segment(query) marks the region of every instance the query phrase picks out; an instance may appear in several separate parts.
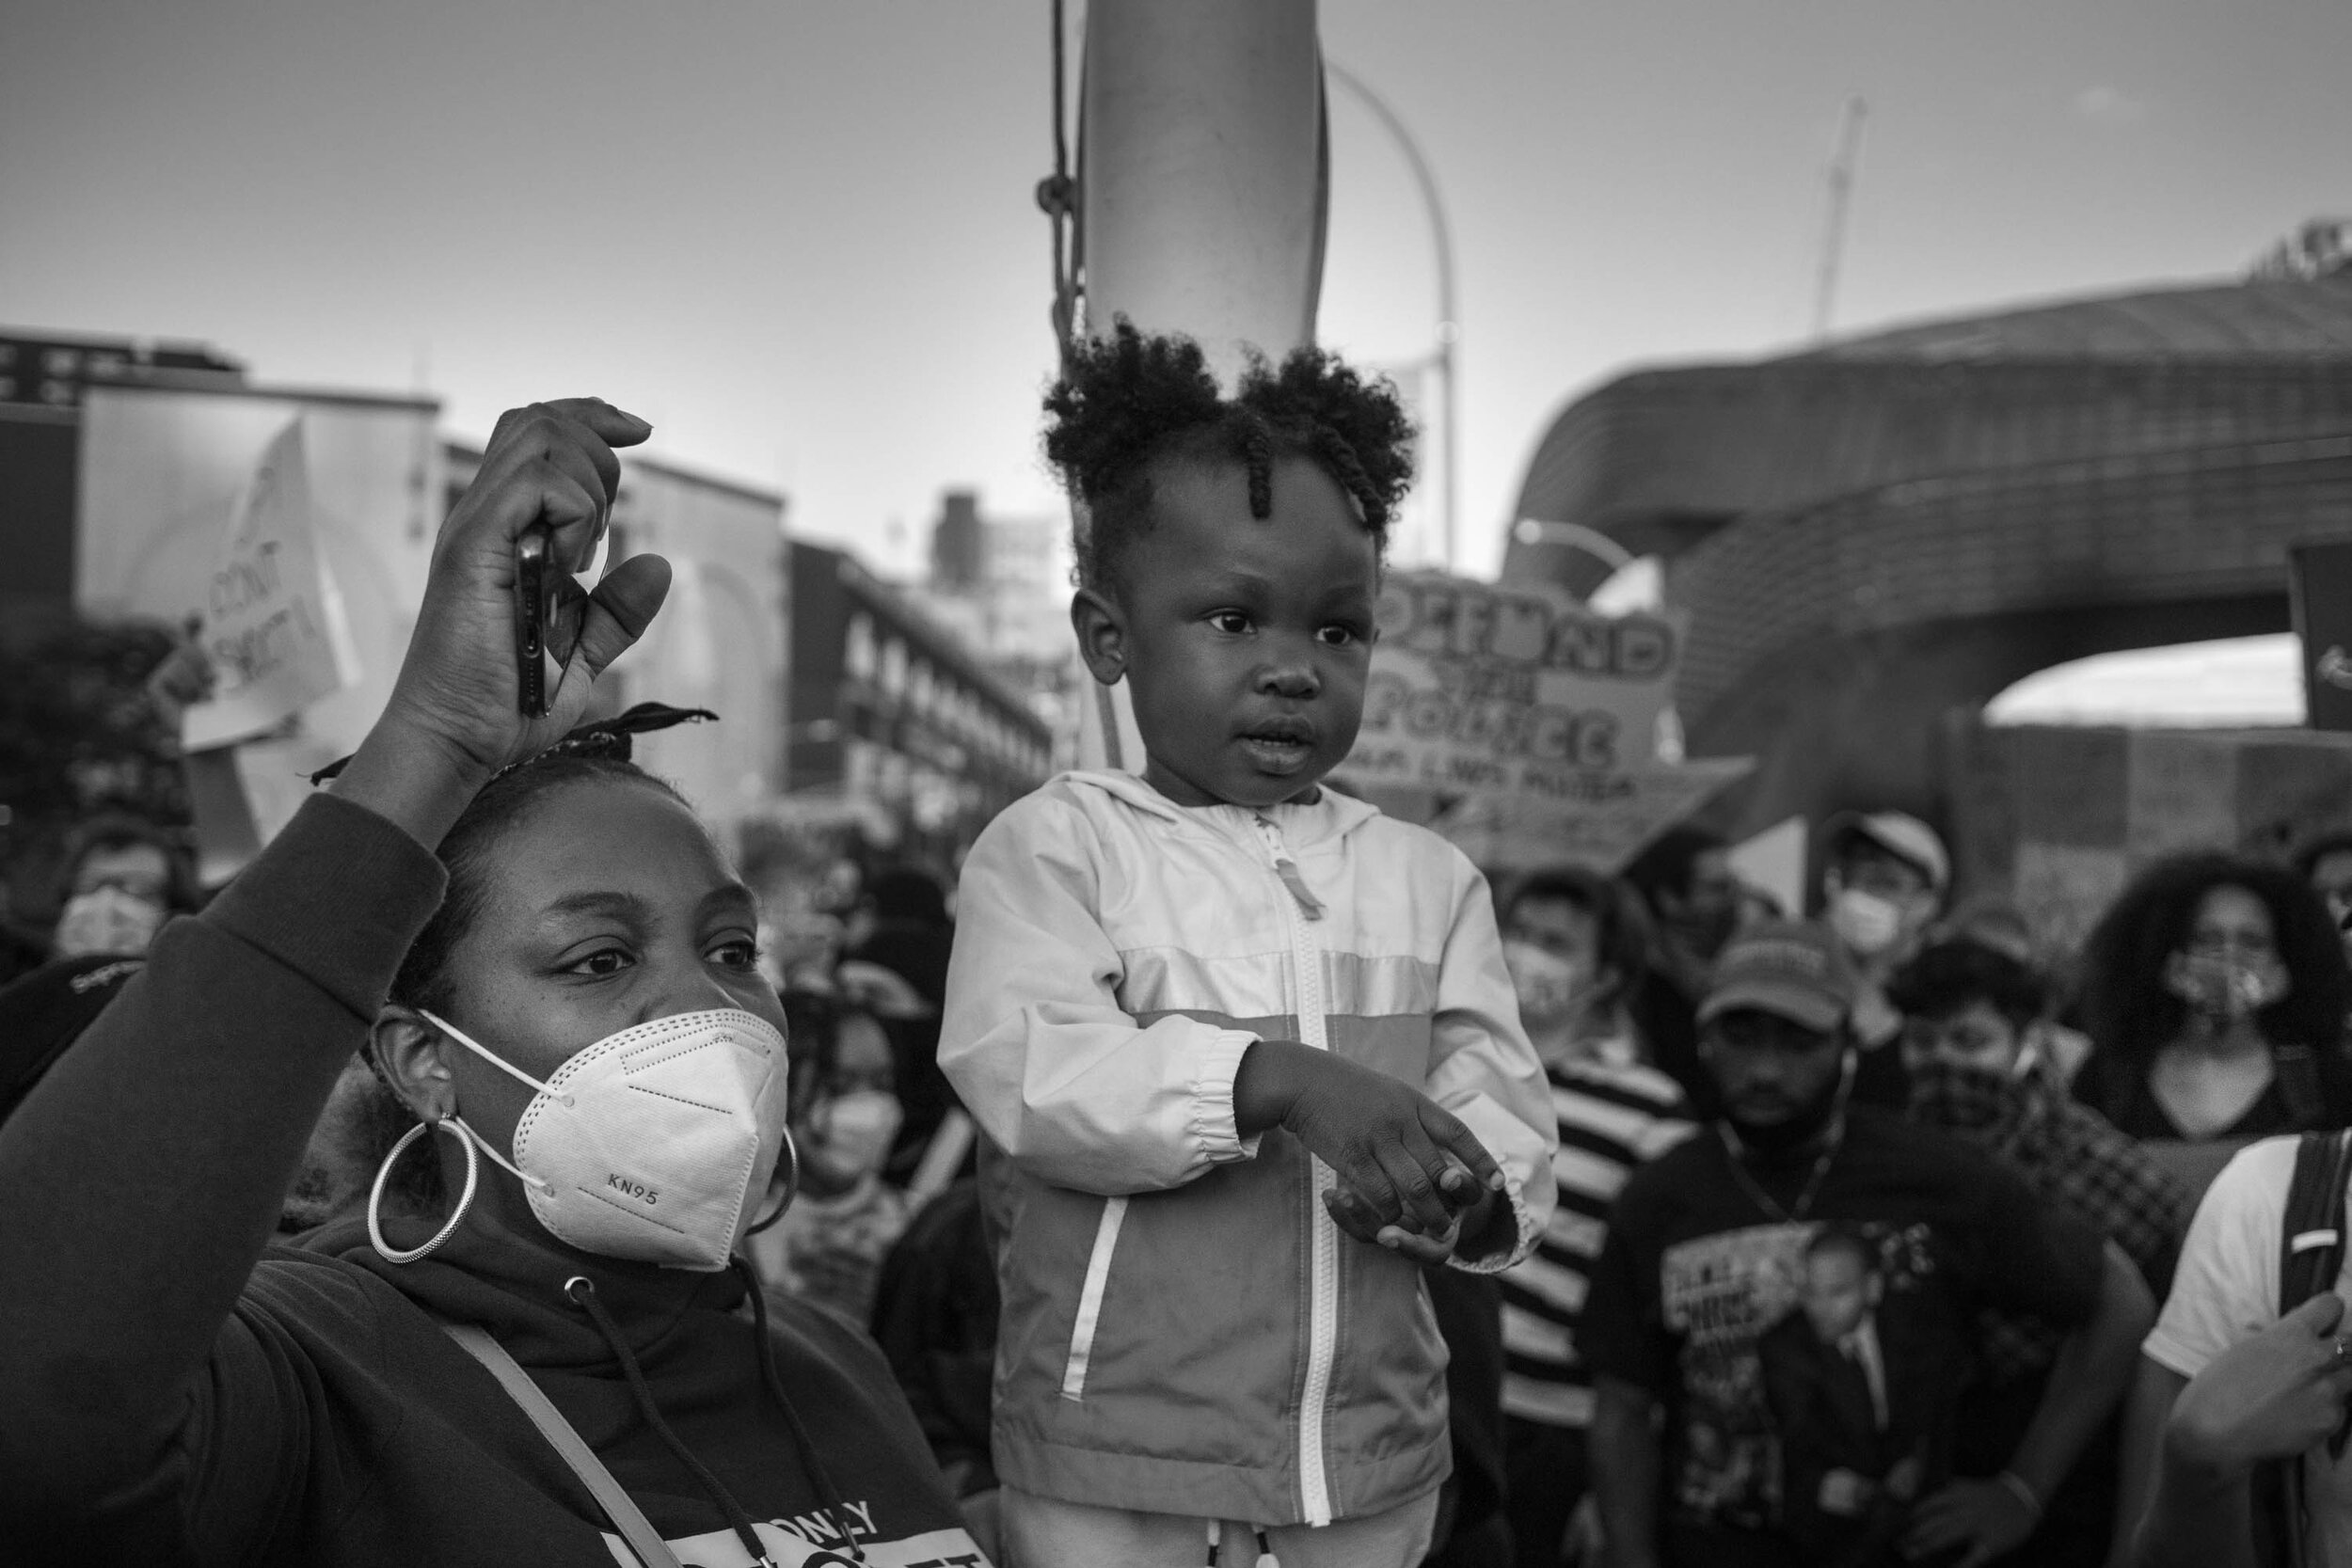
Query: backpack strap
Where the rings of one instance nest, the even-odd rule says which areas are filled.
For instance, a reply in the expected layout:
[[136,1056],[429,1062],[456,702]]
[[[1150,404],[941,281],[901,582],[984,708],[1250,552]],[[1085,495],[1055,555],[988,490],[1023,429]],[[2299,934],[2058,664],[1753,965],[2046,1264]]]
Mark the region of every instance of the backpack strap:
[[440,1325],[449,1337],[490,1371],[586,1486],[644,1568],[681,1568],[680,1560],[554,1404],[495,1338],[478,1325],[441,1321]]
[[[2279,1309],[2281,1316],[2333,1286],[2346,1249],[2346,1180],[2352,1172],[2352,1132],[2304,1132],[2298,1141],[2295,1165],[2282,1215],[2279,1265]],[[2253,1477],[2254,1520],[2258,1561],[2304,1568],[2307,1516],[2303,1464],[2300,1457],[2262,1463]],[[2330,1440],[2331,1451],[2341,1452],[2346,1431],[2341,1429]],[[2281,1086],[2286,1088],[2286,1063],[2280,1062]],[[2306,1053],[2305,1070],[2316,1077]]]
[[2345,1256],[2347,1156],[2352,1153],[2352,1132],[2306,1132],[2299,1137],[2293,1178],[2287,1195],[2280,1235],[2279,1310],[2281,1316],[2332,1287]]

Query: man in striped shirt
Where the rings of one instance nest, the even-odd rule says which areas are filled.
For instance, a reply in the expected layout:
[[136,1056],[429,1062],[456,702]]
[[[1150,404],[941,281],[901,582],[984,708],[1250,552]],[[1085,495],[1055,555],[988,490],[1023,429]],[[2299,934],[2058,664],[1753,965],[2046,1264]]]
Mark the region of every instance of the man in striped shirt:
[[1601,1250],[1610,1206],[1631,1168],[1688,1136],[1695,1127],[1677,1085],[1649,1064],[1628,1015],[1629,990],[1646,972],[1644,924],[1634,898],[1624,888],[1586,871],[1570,869],[1535,874],[1511,890],[1500,911],[1504,951],[1518,996],[1523,1024],[1545,1063],[1560,1140],[1553,1163],[1559,1200],[1535,1254],[1502,1275],[1506,1482],[1518,1568],[1550,1568],[1564,1560],[1568,1526],[1586,1489],[1585,1438],[1595,1396],[1574,1342],[1589,1266]]

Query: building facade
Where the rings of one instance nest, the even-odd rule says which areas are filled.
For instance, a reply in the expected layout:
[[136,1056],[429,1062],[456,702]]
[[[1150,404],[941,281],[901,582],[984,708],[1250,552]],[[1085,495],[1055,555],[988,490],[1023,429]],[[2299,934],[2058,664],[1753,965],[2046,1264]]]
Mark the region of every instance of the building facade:
[[22,626],[27,618],[45,623],[72,610],[80,555],[77,498],[81,474],[83,410],[94,388],[135,388],[233,391],[245,384],[242,365],[203,344],[132,339],[37,334],[0,328],[0,473],[7,476],[6,494],[0,496],[0,545],[9,567],[0,578],[0,606],[11,626]]
[[1014,690],[1053,733],[1060,765],[1074,763],[1079,698],[1087,680],[1078,657],[1070,614],[1075,572],[1068,515],[983,515],[976,491],[946,490],[932,531],[930,578],[913,595],[932,619],[961,637],[990,671]]
[[911,837],[930,849],[950,852],[997,811],[1047,778],[1054,765],[1054,734],[1019,690],[981,662],[965,641],[900,590],[882,581],[842,550],[796,541],[789,546],[790,694],[787,703],[787,788],[796,800],[870,801],[890,815]]

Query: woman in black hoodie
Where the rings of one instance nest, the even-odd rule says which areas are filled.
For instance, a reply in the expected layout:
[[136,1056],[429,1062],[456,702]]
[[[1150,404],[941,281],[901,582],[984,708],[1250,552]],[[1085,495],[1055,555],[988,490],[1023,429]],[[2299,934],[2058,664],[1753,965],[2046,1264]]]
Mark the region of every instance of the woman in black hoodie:
[[[781,1011],[753,965],[751,897],[676,796],[602,747],[553,749],[584,714],[594,676],[641,634],[667,590],[667,566],[642,557],[611,572],[590,600],[575,667],[544,719],[520,717],[511,606],[517,536],[548,525],[558,561],[586,560],[643,421],[587,399],[516,411],[501,420],[474,485],[443,528],[417,631],[387,710],[347,768],[204,914],[170,925],[139,974],[0,1129],[0,1530],[9,1560],[310,1563],[980,1563],[902,1400],[872,1346],[817,1311],[760,1309],[725,1261],[757,1205],[781,1139]],[[341,1066],[362,1042],[438,1159],[442,1202],[421,1216],[385,1203],[290,1250],[270,1244],[280,1197]],[[465,1325],[487,1332],[594,1456],[567,1461],[495,1373],[499,1353]],[[618,1517],[633,1507],[652,1528],[629,1545]],[[608,1509],[590,1487],[601,1473],[628,1500]]]

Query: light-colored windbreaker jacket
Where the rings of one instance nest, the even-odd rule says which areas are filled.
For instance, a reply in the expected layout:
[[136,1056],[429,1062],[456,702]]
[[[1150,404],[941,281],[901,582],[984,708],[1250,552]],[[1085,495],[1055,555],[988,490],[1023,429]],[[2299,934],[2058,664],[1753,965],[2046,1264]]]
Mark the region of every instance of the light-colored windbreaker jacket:
[[1069,1501],[1278,1525],[1375,1513],[1425,1494],[1448,1473],[1444,1351],[1415,1264],[1338,1230],[1320,1201],[1333,1175],[1282,1130],[1243,1140],[1234,1126],[1233,1079],[1244,1050],[1258,1037],[1304,1040],[1412,1082],[1465,1122],[1505,1170],[1518,1243],[1472,1266],[1499,1270],[1530,1250],[1552,1207],[1553,1121],[1541,1066],[1521,1030],[1484,879],[1453,846],[1327,789],[1311,804],[1182,809],[1132,774],[1066,773],[1008,809],[977,839],[961,879],[939,1061],[991,1140],[992,1201],[1006,1219],[993,1441],[997,1472],[1010,1485]]

